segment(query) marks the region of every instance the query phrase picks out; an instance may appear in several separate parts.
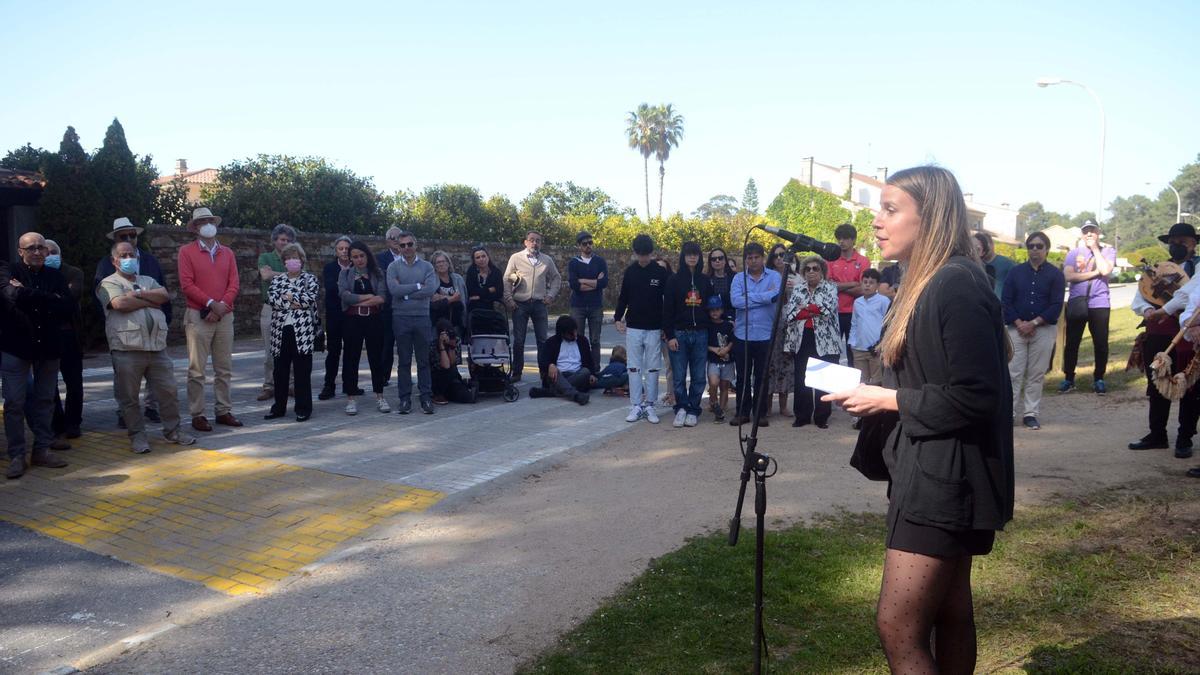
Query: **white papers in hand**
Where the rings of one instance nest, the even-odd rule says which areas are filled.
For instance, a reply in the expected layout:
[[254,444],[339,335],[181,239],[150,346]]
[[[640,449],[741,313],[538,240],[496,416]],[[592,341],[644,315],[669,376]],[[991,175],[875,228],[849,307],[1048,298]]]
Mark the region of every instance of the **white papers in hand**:
[[805,375],[805,386],[829,393],[835,393],[855,388],[860,383],[861,373],[857,369],[823,361],[815,358],[810,357],[807,361]]

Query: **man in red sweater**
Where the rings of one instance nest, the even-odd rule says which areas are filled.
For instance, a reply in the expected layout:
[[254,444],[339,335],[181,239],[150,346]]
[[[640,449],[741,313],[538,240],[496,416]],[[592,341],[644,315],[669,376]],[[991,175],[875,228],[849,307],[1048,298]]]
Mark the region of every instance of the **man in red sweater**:
[[239,279],[235,256],[232,250],[220,244],[216,239],[217,225],[222,221],[207,208],[196,208],[187,228],[198,234],[197,242],[180,247],[178,257],[179,282],[188,303],[184,323],[189,359],[187,385],[188,403],[194,429],[205,432],[213,430],[205,415],[205,367],[211,357],[214,373],[215,423],[241,428],[242,424],[232,413],[231,393],[232,355],[234,332],[233,306],[239,291]]

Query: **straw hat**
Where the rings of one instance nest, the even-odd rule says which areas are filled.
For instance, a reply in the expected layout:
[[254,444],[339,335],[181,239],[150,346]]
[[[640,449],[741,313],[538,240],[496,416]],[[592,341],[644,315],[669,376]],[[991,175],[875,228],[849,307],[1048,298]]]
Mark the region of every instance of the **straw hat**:
[[192,229],[195,225],[197,220],[213,220],[215,225],[219,225],[222,219],[218,216],[213,215],[210,209],[206,207],[202,207],[194,209],[191,220],[187,224],[187,228]]
[[111,240],[115,240],[115,234],[118,232],[133,229],[139,236],[144,230],[144,228],[135,226],[127,217],[121,217],[114,220],[112,231],[111,231],[105,235]]

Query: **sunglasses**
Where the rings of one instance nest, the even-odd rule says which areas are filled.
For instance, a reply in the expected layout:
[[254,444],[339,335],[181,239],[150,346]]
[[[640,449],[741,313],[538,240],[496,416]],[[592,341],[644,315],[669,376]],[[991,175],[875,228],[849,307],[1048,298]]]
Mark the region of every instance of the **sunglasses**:
[[809,265],[811,266],[805,266],[803,269],[804,272],[821,272],[821,268],[819,266],[815,266]]
[[416,245],[415,242],[403,242],[398,244],[398,248],[415,248]]
[[137,237],[137,233],[128,233],[126,234],[120,234],[114,235],[115,240],[121,242],[129,242],[136,241]]
[[713,256],[715,257],[710,257],[710,262],[722,262],[725,260],[725,256]]
[[1027,245],[1027,249],[1032,250],[1041,250],[1046,248],[1045,244],[1039,243],[1031,243]]
[[587,240],[580,242],[579,246],[591,246],[593,245],[593,241],[591,240]]

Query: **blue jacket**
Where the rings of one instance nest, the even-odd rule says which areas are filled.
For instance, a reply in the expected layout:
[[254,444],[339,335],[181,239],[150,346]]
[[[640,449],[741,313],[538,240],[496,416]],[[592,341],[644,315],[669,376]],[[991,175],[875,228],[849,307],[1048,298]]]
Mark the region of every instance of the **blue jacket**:
[[[568,283],[572,291],[570,302],[571,307],[588,308],[602,307],[603,302],[603,292],[608,284],[608,269],[606,261],[601,256],[593,255],[588,263],[584,263],[577,255],[568,262]],[[596,289],[592,291],[582,291],[579,283],[579,279],[599,279]],[[602,273],[604,278],[599,278]]]

